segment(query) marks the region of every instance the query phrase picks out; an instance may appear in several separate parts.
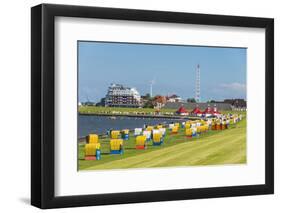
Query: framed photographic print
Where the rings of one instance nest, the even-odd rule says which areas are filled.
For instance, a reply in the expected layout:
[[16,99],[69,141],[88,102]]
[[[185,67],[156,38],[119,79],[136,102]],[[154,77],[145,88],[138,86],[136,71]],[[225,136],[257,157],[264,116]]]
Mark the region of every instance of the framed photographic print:
[[244,17],[142,10],[43,4],[31,8],[31,59],[32,119],[31,162],[31,204],[41,208],[51,208],[162,201],[267,194],[273,194],[274,187],[274,20],[269,18]]

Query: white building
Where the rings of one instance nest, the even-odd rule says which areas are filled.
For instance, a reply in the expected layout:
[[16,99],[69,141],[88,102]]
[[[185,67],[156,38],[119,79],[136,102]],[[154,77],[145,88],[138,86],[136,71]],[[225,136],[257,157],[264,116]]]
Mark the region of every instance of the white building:
[[175,103],[176,102],[183,102],[183,100],[180,96],[176,95],[172,95],[167,97],[167,102]]
[[106,106],[119,107],[139,107],[141,104],[141,97],[138,91],[134,88],[126,87],[120,84],[111,84],[108,89],[107,94],[105,98],[105,104]]

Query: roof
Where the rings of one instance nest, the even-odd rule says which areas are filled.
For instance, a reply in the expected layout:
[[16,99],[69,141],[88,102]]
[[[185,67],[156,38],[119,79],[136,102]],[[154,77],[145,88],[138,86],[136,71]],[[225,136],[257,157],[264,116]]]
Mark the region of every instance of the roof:
[[191,113],[198,114],[202,113],[200,109],[198,108],[200,107],[196,107],[196,109],[195,107]]
[[206,114],[213,114],[213,111],[211,107],[209,106],[208,106],[203,113]]
[[193,109],[197,107],[202,111],[204,111],[208,106],[212,107],[216,106],[218,110],[232,110],[232,108],[231,104],[227,103],[200,103],[182,102],[167,102],[164,107],[164,108],[173,109],[178,109],[182,106],[186,109],[192,110]]
[[188,113],[188,112],[182,105],[177,111],[177,113]]
[[222,114],[218,111],[217,107],[214,107],[212,111],[214,115],[215,114]]

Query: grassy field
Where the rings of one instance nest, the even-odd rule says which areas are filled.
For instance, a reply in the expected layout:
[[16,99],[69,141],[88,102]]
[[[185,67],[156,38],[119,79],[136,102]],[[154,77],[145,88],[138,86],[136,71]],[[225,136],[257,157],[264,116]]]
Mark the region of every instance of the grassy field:
[[[116,107],[107,107],[89,106],[79,106],[79,111],[80,113],[89,114],[98,113],[96,114],[106,113],[110,114],[116,112],[118,112],[123,114],[130,113],[128,114],[137,113],[154,113],[155,111],[155,109],[151,108],[134,108]],[[173,113],[177,110],[173,109],[164,109],[164,108],[160,110],[160,112],[165,113]]]
[[183,129],[176,135],[170,135],[168,131],[162,146],[152,146],[152,143],[150,142],[147,150],[135,150],[135,139],[132,135],[129,140],[125,142],[125,153],[122,155],[109,155],[109,139],[104,139],[100,140],[102,148],[102,159],[98,161],[84,161],[84,144],[79,144],[79,158],[78,163],[79,170],[96,170],[115,169],[138,168],[166,167],[179,166],[197,166],[208,165],[231,164],[241,164],[246,163],[246,117],[243,120],[226,130],[214,131],[210,131],[194,138],[189,138],[185,137]]

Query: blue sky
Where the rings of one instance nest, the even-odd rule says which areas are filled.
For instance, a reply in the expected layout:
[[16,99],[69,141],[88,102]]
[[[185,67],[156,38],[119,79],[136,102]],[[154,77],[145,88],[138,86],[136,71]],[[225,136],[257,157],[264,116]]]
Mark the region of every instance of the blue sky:
[[78,44],[78,64],[79,86],[79,102],[88,100],[96,102],[105,96],[108,86],[112,83],[119,83],[130,87],[134,87],[143,95],[150,92],[150,81],[154,79],[153,91],[153,95],[167,95],[176,94],[185,99],[195,97],[195,89],[196,67],[200,63],[201,73],[201,101],[213,100],[222,100],[228,98],[242,98],[246,99],[246,59],[247,49],[243,48],[227,48],[211,47],[189,46],[165,45],[136,44],[122,43],[96,42],[90,42],[80,41]]

